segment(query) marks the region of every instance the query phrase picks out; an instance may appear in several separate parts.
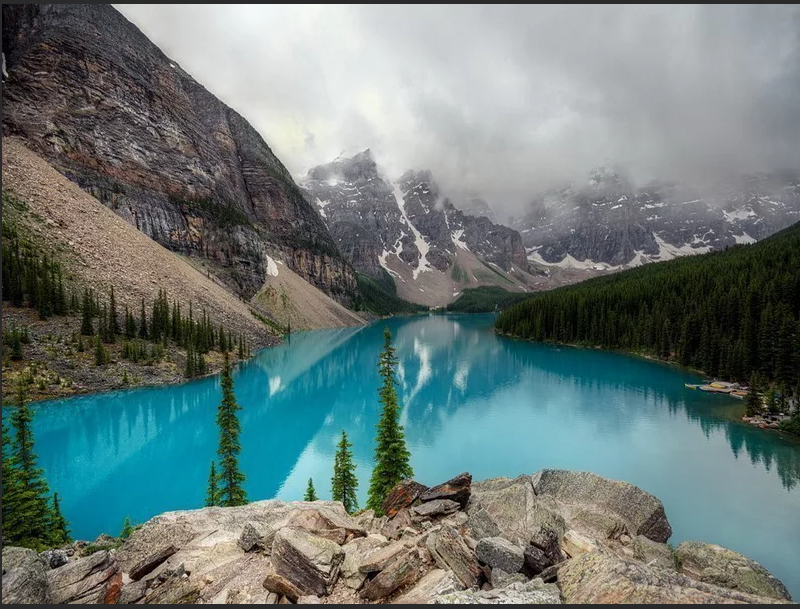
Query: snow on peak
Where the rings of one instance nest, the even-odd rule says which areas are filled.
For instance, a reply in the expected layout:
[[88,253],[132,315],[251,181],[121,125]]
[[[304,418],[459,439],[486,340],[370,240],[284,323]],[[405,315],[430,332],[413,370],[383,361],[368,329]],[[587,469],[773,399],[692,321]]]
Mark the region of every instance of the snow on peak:
[[319,209],[319,213],[323,218],[327,218],[326,214],[324,210],[325,207],[330,204],[330,200],[324,200],[324,201],[319,198],[316,198],[315,202]]
[[427,257],[430,247],[421,234],[411,222],[405,209],[405,201],[399,183],[395,182],[393,186],[394,193],[397,203],[405,222],[411,231],[415,239],[415,244],[420,253],[420,257],[418,261],[417,268],[413,270],[413,279],[417,279],[419,273],[433,270],[429,263]]
[[464,250],[470,251],[466,243],[463,239],[464,230],[463,228],[451,232],[451,238],[455,246]]

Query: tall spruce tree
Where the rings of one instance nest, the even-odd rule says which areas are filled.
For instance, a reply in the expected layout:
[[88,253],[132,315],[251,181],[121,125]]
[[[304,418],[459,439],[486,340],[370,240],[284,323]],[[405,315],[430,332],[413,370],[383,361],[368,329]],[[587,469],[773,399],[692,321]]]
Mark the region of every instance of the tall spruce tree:
[[351,443],[347,440],[347,435],[343,429],[341,437],[335,457],[334,466],[334,471],[332,479],[332,500],[341,502],[348,513],[354,513],[358,508],[356,493],[358,485],[358,481],[355,472],[356,466],[352,459]]
[[10,544],[18,537],[20,510],[20,484],[18,472],[14,465],[14,458],[12,452],[12,441],[4,420],[2,426],[2,534],[4,546]]
[[117,312],[115,294],[113,286],[112,285],[110,290],[109,313],[109,332],[112,337],[116,335],[121,334],[121,330],[118,319]]
[[60,547],[70,543],[72,540],[67,522],[61,511],[59,497],[57,492],[54,492],[52,502],[52,509],[50,515],[51,519],[49,524],[51,536],[50,543],[53,547]]
[[751,417],[760,414],[762,411],[762,404],[759,374],[754,372],[751,376],[746,403],[746,414]]
[[318,500],[312,478],[309,478],[307,488],[304,495],[304,501],[311,502]]
[[378,516],[383,515],[383,501],[394,486],[402,480],[413,476],[413,470],[410,464],[410,453],[406,446],[404,430],[399,421],[399,409],[396,390],[395,369],[398,361],[391,343],[392,337],[387,327],[384,332],[384,348],[379,357],[379,372],[383,380],[379,393],[382,412],[377,428],[375,455],[376,463],[372,473],[368,497],[367,508],[373,509]]
[[93,303],[89,294],[88,290],[84,290],[82,305],[82,316],[81,335],[90,336],[94,334],[94,331],[92,323],[92,315]]
[[9,538],[4,538],[4,543],[31,548],[39,551],[49,546],[51,539],[50,525],[52,521],[52,514],[47,497],[49,493],[48,486],[43,475],[43,470],[37,467],[33,436],[31,426],[33,415],[27,404],[27,385],[20,380],[17,388],[16,407],[10,418],[15,431],[12,454],[12,465],[15,469],[19,486],[15,513],[13,514]]
[[119,535],[120,539],[128,539],[133,532],[133,525],[130,516],[126,515],[123,525],[123,527]]
[[215,466],[215,462],[212,460],[210,467],[205,505],[207,507],[215,506],[219,504],[218,474],[216,473]]
[[139,327],[139,337],[143,339],[147,339],[148,335],[147,322],[145,308],[145,302],[143,296],[141,300],[141,305]]
[[217,412],[217,423],[220,432],[219,445],[217,453],[220,461],[219,484],[219,505],[226,507],[243,505],[247,503],[246,493],[243,487],[246,476],[239,470],[238,459],[241,448],[239,439],[240,425],[237,414],[240,409],[235,397],[233,381],[229,357],[226,352],[224,359],[221,382],[223,396]]

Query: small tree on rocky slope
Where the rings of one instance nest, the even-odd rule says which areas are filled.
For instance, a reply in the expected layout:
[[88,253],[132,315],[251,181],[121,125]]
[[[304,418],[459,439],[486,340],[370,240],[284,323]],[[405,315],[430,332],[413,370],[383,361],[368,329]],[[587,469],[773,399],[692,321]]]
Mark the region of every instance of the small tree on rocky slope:
[[398,361],[391,343],[391,334],[387,327],[384,332],[385,343],[379,359],[379,368],[383,383],[379,390],[380,401],[382,405],[382,413],[377,428],[375,455],[376,464],[371,477],[367,507],[374,510],[377,516],[383,515],[383,501],[394,486],[402,480],[413,476],[413,470],[409,462],[410,456],[405,440],[404,430],[399,421],[399,409],[396,390],[395,369]]
[[236,401],[229,357],[226,351],[224,358],[224,363],[221,382],[223,397],[218,409],[217,422],[220,432],[219,445],[217,453],[220,461],[219,483],[219,505],[225,507],[243,505],[247,503],[246,493],[243,487],[245,479],[244,475],[239,469],[238,458],[241,448],[239,437],[241,429],[237,414],[240,407]]
[[347,439],[347,435],[343,429],[335,458],[334,467],[334,473],[332,479],[332,500],[342,502],[347,513],[354,513],[358,508],[356,493],[358,482],[355,473],[356,466],[353,462],[351,449],[352,445]]
[[51,544],[55,547],[59,547],[70,543],[72,540],[69,529],[68,524],[61,511],[58,493],[53,494],[53,503],[52,510],[50,515],[51,519],[49,525],[51,536]]
[[312,478],[309,478],[307,488],[304,497],[304,501],[311,502],[318,500]]
[[212,460],[210,468],[205,506],[208,507],[214,506],[219,504],[218,476],[215,470],[215,462]]

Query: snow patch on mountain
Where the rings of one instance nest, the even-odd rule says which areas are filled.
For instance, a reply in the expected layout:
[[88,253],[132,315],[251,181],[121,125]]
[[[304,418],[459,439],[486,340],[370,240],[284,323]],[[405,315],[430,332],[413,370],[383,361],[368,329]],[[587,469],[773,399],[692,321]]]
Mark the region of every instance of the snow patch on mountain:
[[278,276],[279,273],[277,265],[274,259],[267,255],[267,267],[266,271],[267,275],[272,276]]
[[417,266],[413,271],[413,277],[416,281],[419,273],[433,270],[429,263],[427,257],[430,247],[423,237],[419,230],[415,227],[408,216],[406,211],[404,198],[399,183],[395,182],[393,185],[393,191],[399,208],[405,222],[411,231],[415,239],[415,244],[420,253],[420,257],[418,261]]
[[453,242],[455,246],[464,250],[469,251],[469,248],[466,243],[463,239],[464,230],[463,228],[451,232],[451,237]]

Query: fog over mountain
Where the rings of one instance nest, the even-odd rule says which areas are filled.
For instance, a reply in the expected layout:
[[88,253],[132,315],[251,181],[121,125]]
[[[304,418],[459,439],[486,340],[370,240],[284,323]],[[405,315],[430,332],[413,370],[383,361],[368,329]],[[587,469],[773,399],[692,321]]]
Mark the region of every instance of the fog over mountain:
[[185,70],[252,122],[294,174],[299,175],[347,150],[368,148],[393,180],[410,168],[431,170],[445,192],[485,198],[502,219],[526,206],[534,193],[568,180],[586,181],[590,168],[605,162],[621,167],[639,184],[653,178],[709,183],[732,174],[800,167],[800,9],[796,6],[459,6],[193,6],[115,5]]

